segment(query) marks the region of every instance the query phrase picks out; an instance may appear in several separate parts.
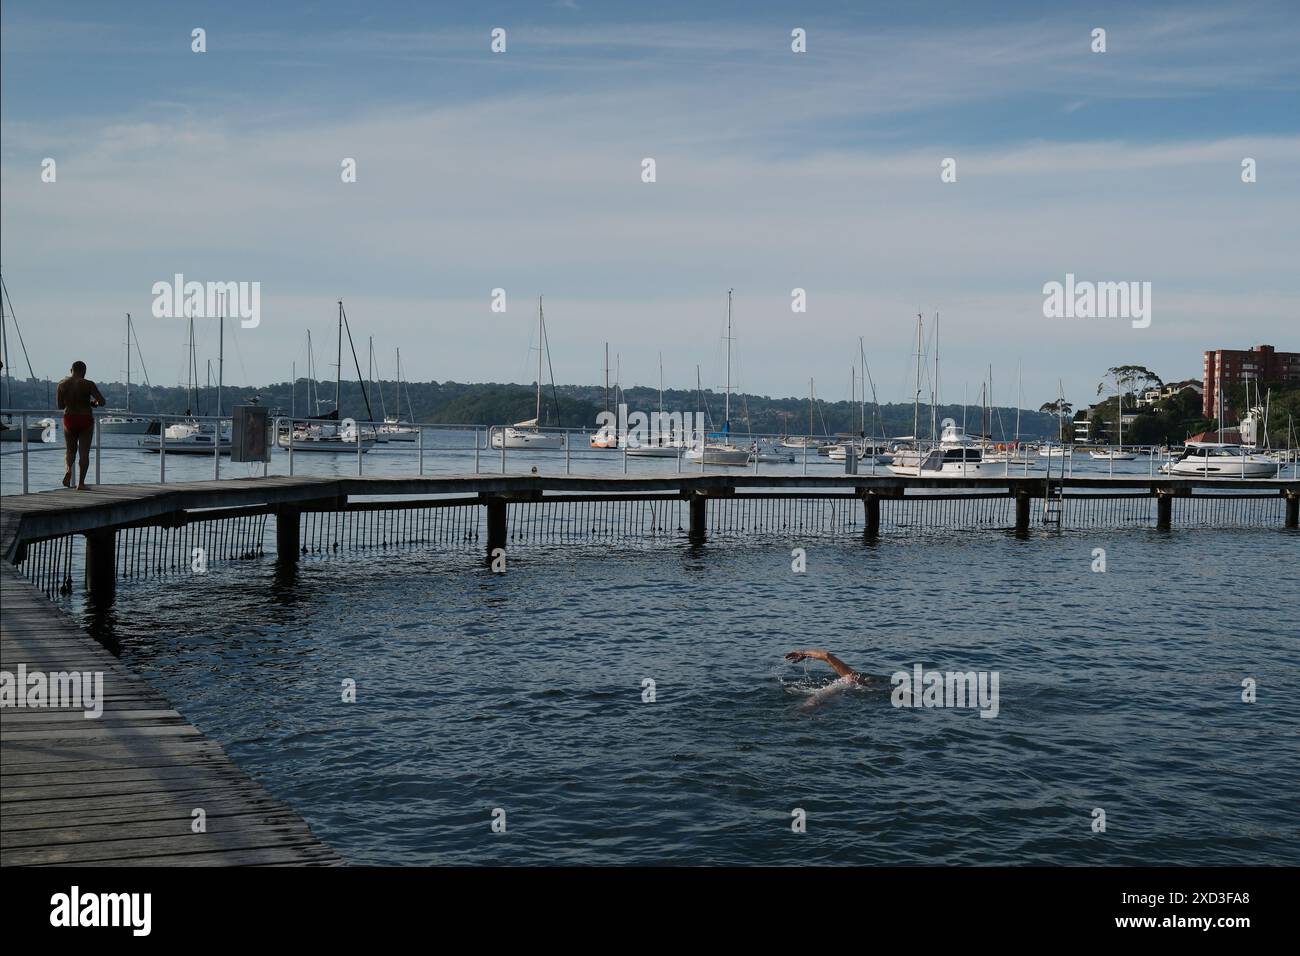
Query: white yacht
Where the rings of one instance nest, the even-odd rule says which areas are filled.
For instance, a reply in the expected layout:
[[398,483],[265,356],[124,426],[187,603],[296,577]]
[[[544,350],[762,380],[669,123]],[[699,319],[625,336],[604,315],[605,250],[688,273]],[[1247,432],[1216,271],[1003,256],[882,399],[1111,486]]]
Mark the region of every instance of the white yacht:
[[[219,438],[212,422],[185,421],[169,425],[162,431],[165,438],[165,452],[169,454],[214,455],[214,443],[219,446],[216,450],[218,454],[231,454],[231,422],[222,420]],[[138,441],[139,448],[147,452],[158,453],[162,450],[164,442],[156,435],[148,435]]]
[[158,424],[156,420],[147,417],[137,416],[124,411],[109,410],[106,414],[96,414],[96,426],[105,434],[147,435],[156,432]]
[[541,432],[538,427],[538,419],[534,418],[502,428],[493,428],[490,441],[492,448],[525,449],[541,450],[564,448],[564,434]]
[[376,440],[381,443],[396,442],[416,442],[419,435],[419,429],[411,426],[402,424],[396,416],[386,416],[383,424],[376,429]]
[[1160,467],[1160,472],[1172,476],[1239,478],[1274,478],[1277,474],[1281,464],[1265,454],[1251,454],[1238,445],[1213,442],[1189,442],[1180,457]]
[[888,467],[891,472],[900,476],[957,478],[986,476],[998,470],[983,461],[980,447],[964,434],[964,430],[951,419],[944,419],[939,445],[928,452],[922,452],[919,461],[913,458],[914,464],[905,459],[900,463],[898,456]]
[[1091,458],[1095,460],[1114,461],[1131,461],[1136,460],[1137,456],[1135,453],[1126,451],[1121,448],[1110,448],[1099,451],[1095,450],[1089,452]]

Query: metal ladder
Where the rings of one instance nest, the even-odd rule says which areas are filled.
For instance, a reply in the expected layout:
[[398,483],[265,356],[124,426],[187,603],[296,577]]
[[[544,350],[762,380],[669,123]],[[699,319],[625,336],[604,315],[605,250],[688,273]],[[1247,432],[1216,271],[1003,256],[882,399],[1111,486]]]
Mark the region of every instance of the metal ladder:
[[1054,525],[1059,531],[1062,521],[1063,504],[1064,492],[1063,481],[1055,486],[1052,485],[1050,477],[1045,480],[1045,486],[1043,510],[1043,525]]

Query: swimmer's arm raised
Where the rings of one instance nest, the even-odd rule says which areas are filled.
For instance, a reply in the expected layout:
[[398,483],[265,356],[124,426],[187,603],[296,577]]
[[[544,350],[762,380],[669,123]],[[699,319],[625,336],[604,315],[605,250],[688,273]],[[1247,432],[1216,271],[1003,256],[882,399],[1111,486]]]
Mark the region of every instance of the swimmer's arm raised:
[[785,656],[786,660],[792,663],[796,663],[806,659],[810,659],[823,661],[834,670],[836,674],[842,677],[854,677],[859,676],[855,670],[827,651],[818,649],[810,649],[808,650],[792,651]]

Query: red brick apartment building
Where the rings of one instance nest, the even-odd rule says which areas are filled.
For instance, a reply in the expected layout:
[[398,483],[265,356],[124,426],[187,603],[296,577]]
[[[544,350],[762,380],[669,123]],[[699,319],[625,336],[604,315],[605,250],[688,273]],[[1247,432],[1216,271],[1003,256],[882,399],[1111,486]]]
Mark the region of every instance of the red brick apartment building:
[[1217,350],[1204,352],[1203,377],[1204,384],[1203,401],[1203,416],[1210,419],[1217,419],[1220,388],[1224,389],[1224,417],[1246,409],[1232,409],[1230,396],[1233,389],[1246,381],[1258,381],[1261,385],[1268,383],[1300,384],[1300,352],[1277,352],[1272,345],[1259,345],[1246,350]]

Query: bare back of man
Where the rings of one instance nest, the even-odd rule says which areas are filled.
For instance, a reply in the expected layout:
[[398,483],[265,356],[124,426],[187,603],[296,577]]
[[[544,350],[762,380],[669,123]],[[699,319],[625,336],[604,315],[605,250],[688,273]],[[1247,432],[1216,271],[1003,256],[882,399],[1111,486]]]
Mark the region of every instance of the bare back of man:
[[70,375],[58,384],[56,394],[57,406],[64,411],[63,424],[65,443],[65,473],[62,483],[65,487],[71,487],[74,459],[78,459],[78,490],[86,490],[85,479],[89,464],[89,453],[94,432],[93,408],[105,405],[105,400],[94,382],[85,378],[86,368],[85,363],[78,361],[73,364]]

